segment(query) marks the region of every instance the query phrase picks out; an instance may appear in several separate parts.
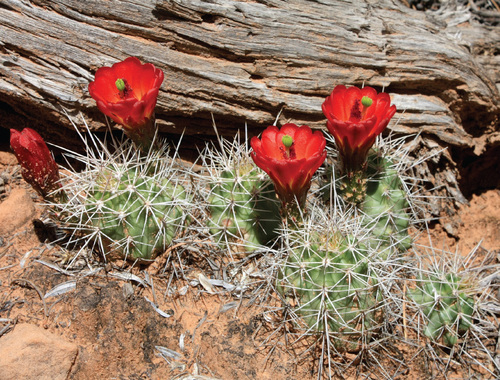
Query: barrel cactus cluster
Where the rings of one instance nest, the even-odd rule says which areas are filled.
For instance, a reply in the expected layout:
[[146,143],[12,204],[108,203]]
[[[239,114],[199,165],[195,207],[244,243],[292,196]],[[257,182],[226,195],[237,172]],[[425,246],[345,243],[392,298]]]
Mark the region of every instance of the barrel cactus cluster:
[[[273,125],[248,141],[219,139],[220,147],[207,145],[200,155],[201,170],[179,162],[176,151],[172,154],[158,137],[153,113],[164,73],[150,64],[142,65],[135,57],[98,72],[88,89],[101,111],[122,127],[130,142],[110,143],[99,140],[88,131],[87,155],[67,154],[68,163],[75,159],[83,164],[83,170],[74,170],[70,165],[59,174],[53,158],[39,136],[29,132],[25,144],[15,132],[11,143],[26,174],[25,178],[47,201],[62,228],[70,232],[68,247],[83,247],[96,251],[107,260],[116,258],[146,265],[175,247],[175,242],[184,235],[206,243],[208,254],[228,253],[222,262],[239,257],[267,256],[267,292],[262,299],[278,299],[283,307],[271,309],[286,331],[322,344],[328,355],[376,351],[399,326],[416,325],[417,333],[435,344],[453,347],[460,343],[474,325],[478,307],[474,292],[459,273],[436,273],[412,266],[412,257],[415,253],[411,231],[419,228],[418,199],[408,171],[411,166],[403,137],[391,144],[382,134],[397,110],[389,95],[371,88],[337,86],[322,105],[329,137],[304,125],[286,124],[280,127]],[[407,304],[413,305],[413,316],[425,322],[413,325],[405,312]]]
[[[328,339],[328,344],[338,352],[357,352],[374,346],[375,339],[386,327],[393,317],[388,310],[401,307],[401,298],[391,293],[391,282],[398,281],[404,253],[413,244],[408,230],[417,219],[408,205],[412,200],[411,194],[404,190],[412,184],[403,184],[404,175],[395,168],[405,169],[404,165],[392,153],[377,145],[368,155],[367,160],[354,175],[361,180],[355,186],[363,191],[350,191],[346,184],[353,182],[342,171],[327,167],[317,180],[324,185],[317,192],[313,193],[301,219],[287,224],[283,231],[285,238],[281,249],[283,260],[278,267],[277,291],[296,316],[301,335],[325,335]],[[356,200],[351,196],[357,192]]]

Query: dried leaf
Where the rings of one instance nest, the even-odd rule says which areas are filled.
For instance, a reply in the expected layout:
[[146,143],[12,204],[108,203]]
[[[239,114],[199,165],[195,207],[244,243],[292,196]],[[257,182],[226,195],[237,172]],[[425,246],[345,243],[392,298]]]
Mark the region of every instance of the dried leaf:
[[165,312],[159,308],[150,300],[145,296],[144,298],[151,304],[155,311],[163,317],[166,318],[170,318],[172,315]]
[[163,357],[166,359],[172,359],[177,360],[182,359],[183,355],[177,352],[165,347],[161,346],[155,346],[155,349],[158,350],[162,357]]
[[44,295],[44,299],[61,295],[74,290],[76,289],[76,281],[67,281],[56,286],[50,290]]
[[112,272],[108,274],[112,277],[117,278],[121,280],[128,281],[134,281],[144,286],[146,286],[146,284],[143,279],[129,272]]
[[236,286],[232,284],[222,280],[212,279],[210,279],[208,280],[211,285],[221,287],[225,287],[223,288],[229,291],[232,291],[237,288],[236,287]]
[[216,293],[212,285],[208,279],[201,273],[198,275],[198,279],[203,288],[209,293],[211,294],[215,294]]

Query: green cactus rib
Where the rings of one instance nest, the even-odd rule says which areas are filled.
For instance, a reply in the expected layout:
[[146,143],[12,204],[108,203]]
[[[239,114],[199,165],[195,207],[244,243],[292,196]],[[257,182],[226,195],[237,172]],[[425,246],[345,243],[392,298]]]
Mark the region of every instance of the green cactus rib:
[[380,322],[382,315],[382,309],[378,306],[381,298],[377,277],[370,267],[366,249],[363,245],[355,242],[353,238],[332,237],[328,244],[308,244],[291,250],[290,254],[279,275],[277,286],[277,290],[288,299],[293,298],[298,305],[295,309],[296,314],[300,316],[307,325],[311,331],[328,334],[338,350],[351,351],[359,350],[363,341],[369,338]]
[[368,159],[366,194],[364,200],[360,206],[365,215],[364,222],[365,226],[371,230],[371,234],[377,238],[377,244],[385,248],[396,248],[400,251],[405,251],[411,248],[412,240],[408,233],[408,229],[410,225],[410,218],[408,212],[409,206],[401,179],[390,158],[378,153],[377,151],[372,151]]
[[242,166],[236,170],[226,170],[221,173],[218,181],[211,185],[211,194],[209,198],[210,220],[207,222],[214,240],[224,245],[229,244],[237,251],[253,252],[260,247],[269,243],[276,239],[281,222],[278,202],[271,182],[261,179],[257,170],[252,164],[247,167]]
[[431,275],[420,279],[416,288],[408,291],[408,296],[421,310],[427,321],[424,331],[424,335],[436,342],[442,341],[446,346],[452,346],[457,343],[459,337],[466,333],[472,324],[472,317],[474,310],[474,300],[464,292],[460,277],[452,273],[441,276]]
[[121,256],[128,259],[150,260],[170,244],[185,221],[185,214],[179,203],[186,199],[186,190],[179,184],[160,179],[156,176],[145,175],[133,169],[126,170],[121,174],[114,169],[105,169],[98,177],[87,198],[86,211],[88,224],[98,231],[105,242],[103,246],[105,253],[116,252]]
[[[364,215],[363,224],[365,228],[369,229],[375,238],[370,245],[375,248],[379,247],[381,258],[386,258],[391,252],[403,252],[411,248],[412,240],[408,233],[411,222],[409,211],[410,207],[401,177],[395,167],[395,159],[386,154],[380,148],[374,148],[369,153],[365,166],[358,171],[347,173],[337,178],[334,183],[337,193],[344,202],[354,206],[362,211]],[[330,166],[323,175],[322,197],[325,202],[330,198],[330,190],[327,184],[332,180],[334,167]]]

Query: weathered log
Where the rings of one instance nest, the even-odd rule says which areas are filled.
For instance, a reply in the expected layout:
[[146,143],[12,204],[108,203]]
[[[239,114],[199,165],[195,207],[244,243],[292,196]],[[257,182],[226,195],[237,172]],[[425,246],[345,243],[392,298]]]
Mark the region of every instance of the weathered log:
[[481,25],[471,20],[467,8],[427,13],[416,11],[395,0],[318,1],[290,0],[231,1],[227,0],[125,0],[121,2],[64,0],[0,0],[0,101],[3,117],[21,114],[55,142],[67,141],[71,124],[61,108],[74,117],[81,112],[93,130],[103,127],[105,120],[88,94],[87,87],[97,69],[133,55],[164,70],[166,78],[160,93],[156,114],[161,131],[203,138],[212,134],[212,114],[221,134],[232,135],[247,124],[252,135],[273,122],[281,110],[280,122],[290,121],[324,129],[325,119],[321,111],[321,103],[336,84],[369,85],[390,92],[399,111],[389,129],[397,133],[421,133],[420,150],[437,150],[448,147],[450,152],[437,154],[434,162],[424,166],[431,178],[461,201],[464,188],[459,190],[456,177],[469,161],[477,163],[481,157],[495,156],[499,146],[500,84],[500,28]]

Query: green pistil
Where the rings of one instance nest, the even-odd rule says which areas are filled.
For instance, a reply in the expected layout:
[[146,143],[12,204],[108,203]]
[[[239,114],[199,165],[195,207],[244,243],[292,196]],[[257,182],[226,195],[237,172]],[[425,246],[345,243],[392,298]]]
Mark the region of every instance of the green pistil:
[[373,103],[373,101],[370,97],[364,96],[363,96],[361,100],[362,105],[366,108],[370,107]]
[[288,135],[284,135],[282,138],[282,142],[283,144],[286,148],[290,148],[293,144],[293,139],[292,137]]
[[369,97],[367,96],[363,96],[361,100],[362,108],[361,119],[363,119],[365,115],[368,108],[373,104],[373,100]]
[[[294,141],[292,137],[288,135],[284,135],[282,138],[282,142],[285,148],[285,150],[283,153],[285,159],[289,158],[294,159],[295,159],[295,152],[293,148]],[[281,151],[283,148],[280,147]]]
[[121,92],[125,90],[126,87],[125,82],[123,79],[120,78],[116,80],[115,85],[117,89]]

